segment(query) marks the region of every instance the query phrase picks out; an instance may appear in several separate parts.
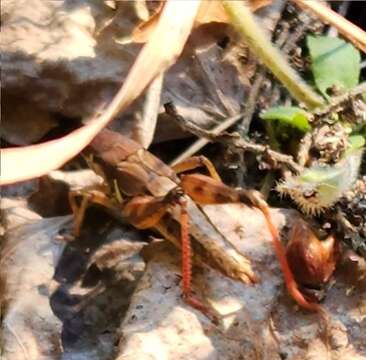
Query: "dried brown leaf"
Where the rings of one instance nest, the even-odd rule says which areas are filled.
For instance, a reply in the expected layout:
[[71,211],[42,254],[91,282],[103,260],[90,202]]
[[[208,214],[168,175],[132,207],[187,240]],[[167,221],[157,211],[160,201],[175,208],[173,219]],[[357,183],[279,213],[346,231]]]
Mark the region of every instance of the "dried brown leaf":
[[165,5],[157,26],[148,42],[140,52],[123,85],[111,102],[99,117],[95,117],[84,126],[62,138],[37,145],[12,149],[6,149],[2,151],[2,175],[0,184],[8,184],[40,176],[60,167],[68,160],[81,151],[94,137],[97,133],[111,121],[113,117],[133,102],[156,76],[171,66],[180,54],[189,35],[199,6],[199,2],[193,1],[188,2],[170,1]]
[[[197,14],[195,20],[195,27],[205,24],[213,22],[225,23],[229,23],[230,21],[220,1],[202,0]],[[137,43],[146,42],[156,26],[162,10],[162,7],[159,7],[155,13],[146,21],[138,25],[134,30],[132,34],[132,40]],[[250,0],[250,8],[254,11],[271,3],[273,0]]]
[[[208,23],[213,22],[229,23],[230,21],[220,1],[216,1],[204,0],[201,4],[196,18],[195,25],[197,26]],[[254,12],[259,9],[265,6],[270,4],[273,0],[251,0],[249,3],[250,8]]]

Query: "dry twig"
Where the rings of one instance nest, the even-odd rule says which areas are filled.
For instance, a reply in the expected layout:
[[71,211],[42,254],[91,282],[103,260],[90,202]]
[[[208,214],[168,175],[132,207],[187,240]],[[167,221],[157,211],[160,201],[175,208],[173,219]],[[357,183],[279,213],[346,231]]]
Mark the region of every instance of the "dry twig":
[[366,82],[362,82],[357,86],[347,92],[346,93],[336,97],[332,98],[329,105],[317,109],[312,113],[317,117],[322,117],[332,112],[336,111],[338,107],[342,106],[343,104],[347,102],[351,99],[357,96],[362,94],[366,94]]
[[294,172],[301,172],[302,168],[293,160],[292,156],[286,155],[272,150],[267,146],[253,143],[244,139],[237,133],[229,133],[225,132],[219,135],[207,130],[202,129],[190,121],[185,119],[177,113],[175,106],[171,103],[165,105],[165,109],[168,114],[174,118],[183,129],[192,133],[197,136],[205,138],[211,141],[219,142],[238,151],[248,151],[265,156],[271,163],[285,165]]
[[[196,141],[181,154],[173,160],[170,164],[172,166],[193,155],[196,153],[211,141],[204,138]],[[229,118],[224,121],[215,127],[211,130],[209,131],[213,134],[217,135],[221,133],[234,124],[244,116],[246,116],[245,115],[241,113],[237,115]],[[166,105],[169,107],[169,104]]]

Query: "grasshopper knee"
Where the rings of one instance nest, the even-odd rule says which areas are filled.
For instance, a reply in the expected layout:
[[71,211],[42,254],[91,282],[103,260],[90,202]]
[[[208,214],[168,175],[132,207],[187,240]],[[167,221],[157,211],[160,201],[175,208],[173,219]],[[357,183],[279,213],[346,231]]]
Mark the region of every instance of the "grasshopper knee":
[[269,207],[263,198],[261,193],[255,190],[248,190],[240,189],[236,191],[238,191],[240,202],[245,203],[251,206],[258,207],[256,208],[263,209]]
[[196,202],[203,205],[206,204],[218,204],[238,202],[239,198],[237,192],[233,189],[227,186],[221,182],[207,176],[200,174],[190,174],[182,176],[181,181],[181,185],[187,195],[188,195]]

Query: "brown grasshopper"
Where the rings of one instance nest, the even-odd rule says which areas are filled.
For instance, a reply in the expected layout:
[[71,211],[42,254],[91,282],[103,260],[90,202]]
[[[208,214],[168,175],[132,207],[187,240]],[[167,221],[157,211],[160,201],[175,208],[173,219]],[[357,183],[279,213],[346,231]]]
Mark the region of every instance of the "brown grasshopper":
[[[182,294],[185,301],[211,318],[213,313],[193,295],[191,285],[191,240],[198,252],[203,248],[209,255],[209,263],[226,275],[246,283],[256,282],[256,277],[247,258],[240,254],[210,222],[200,209],[199,205],[231,203],[244,203],[258,208],[262,211],[272,236],[275,251],[281,266],[289,293],[300,306],[310,310],[319,310],[319,305],[307,301],[299,290],[291,271],[281,242],[277,230],[272,222],[268,206],[258,192],[252,190],[234,189],[223,184],[212,163],[204,157],[200,156],[193,157],[171,168],[135,142],[118,133],[105,129],[96,136],[90,145],[93,156],[92,168],[105,179],[102,191],[90,191],[74,192],[70,194],[70,203],[75,216],[75,234],[79,233],[86,207],[89,202],[98,203],[112,210],[128,222],[138,229],[153,229],[180,247],[182,251]],[[177,174],[202,166],[206,167],[211,177],[196,173],[178,176]],[[79,207],[76,202],[76,197],[83,196]],[[180,230],[175,230],[180,222]]]

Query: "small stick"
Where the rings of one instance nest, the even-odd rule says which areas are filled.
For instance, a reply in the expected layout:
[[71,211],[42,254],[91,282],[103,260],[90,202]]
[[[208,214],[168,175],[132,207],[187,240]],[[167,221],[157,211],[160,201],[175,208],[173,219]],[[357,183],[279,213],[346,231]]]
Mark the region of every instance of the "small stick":
[[[256,75],[256,77],[251,87],[247,102],[246,102],[244,114],[243,118],[241,122],[237,127],[237,130],[242,137],[246,135],[250,126],[252,118],[256,108],[258,95],[264,80],[265,80],[265,69],[263,65]],[[289,32],[287,26],[280,34],[275,43],[283,52],[284,50],[284,43],[290,39],[286,39]],[[296,30],[297,36],[293,39],[296,39],[299,33],[302,34],[302,29],[298,30],[299,26]],[[278,25],[278,20],[275,24]],[[291,39],[294,37],[292,35]],[[303,27],[305,24],[302,24]]]
[[329,23],[334,27],[344,36],[349,40],[357,47],[365,53],[366,53],[366,34],[363,30],[346,19],[325,5],[318,1],[298,0],[293,0],[297,5],[303,9],[308,10],[312,12],[323,21]]
[[244,139],[237,133],[232,134],[225,132],[219,135],[207,130],[202,129],[193,123],[187,120],[177,113],[176,109],[173,103],[165,104],[165,111],[174,118],[183,129],[189,131],[197,136],[206,138],[209,141],[216,141],[222,143],[227,146],[234,148],[237,150],[248,151],[258,154],[264,154],[271,159],[272,162],[285,165],[293,171],[297,173],[302,172],[302,167],[300,166],[294,161],[292,156],[283,154],[270,149],[266,146],[253,143]]
[[348,101],[352,98],[362,94],[366,94],[366,82],[364,81],[344,94],[340,95],[341,96],[334,97],[330,100],[330,104],[324,107],[319,108],[314,110],[313,114],[318,117],[321,117],[326,115],[333,111],[339,106]]
[[299,149],[297,155],[297,161],[301,166],[305,166],[308,160],[309,155],[309,151],[311,147],[312,143],[312,133],[310,132],[305,134],[303,138],[301,140],[299,145]]
[[[185,159],[190,157],[196,153],[209,143],[211,141],[204,138],[196,141],[190,146],[181,154],[173,160],[170,164],[170,166],[173,166],[179,163]],[[229,118],[224,121],[215,127],[211,130],[210,131],[214,134],[219,134],[223,131],[230,127],[243,117],[243,113],[241,113],[237,115]]]
[[[337,13],[344,18],[348,10],[350,3],[350,2],[349,2],[346,1],[342,2],[337,10]],[[331,26],[330,27],[327,33],[327,36],[331,37],[335,37],[338,35],[338,31],[335,27]]]
[[243,136],[247,134],[250,124],[251,120],[256,108],[256,101],[264,79],[264,72],[262,69],[258,74],[251,88],[246,105],[245,106],[245,112],[244,110],[243,118],[237,129],[240,135]]

